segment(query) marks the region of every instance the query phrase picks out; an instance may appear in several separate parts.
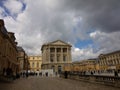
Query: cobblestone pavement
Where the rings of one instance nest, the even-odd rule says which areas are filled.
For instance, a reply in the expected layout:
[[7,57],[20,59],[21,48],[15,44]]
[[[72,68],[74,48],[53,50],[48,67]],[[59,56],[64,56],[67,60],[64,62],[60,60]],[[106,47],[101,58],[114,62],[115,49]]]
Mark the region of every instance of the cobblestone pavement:
[[107,86],[96,84],[89,83],[85,82],[82,82],[74,80],[60,78],[50,77],[30,77],[26,79],[24,78],[22,78],[11,83],[4,83],[0,82],[0,90],[120,90],[120,88],[116,88],[111,86]]

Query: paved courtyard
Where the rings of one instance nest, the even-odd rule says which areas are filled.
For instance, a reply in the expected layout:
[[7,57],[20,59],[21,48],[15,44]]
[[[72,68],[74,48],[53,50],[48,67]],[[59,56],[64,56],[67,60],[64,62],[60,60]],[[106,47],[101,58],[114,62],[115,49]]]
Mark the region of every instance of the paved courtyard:
[[11,83],[4,83],[0,82],[0,90],[120,90],[120,88],[116,88],[111,86],[106,86],[97,84],[93,84],[85,82],[82,82],[74,80],[60,78],[50,77],[29,77],[28,79],[24,78],[22,78]]

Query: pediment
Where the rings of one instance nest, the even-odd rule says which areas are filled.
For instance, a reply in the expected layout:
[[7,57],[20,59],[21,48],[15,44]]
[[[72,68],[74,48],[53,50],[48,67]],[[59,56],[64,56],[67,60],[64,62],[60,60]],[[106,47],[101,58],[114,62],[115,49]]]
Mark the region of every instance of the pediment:
[[48,44],[55,45],[69,45],[69,44],[64,42],[60,40],[56,40],[58,41],[55,41]]

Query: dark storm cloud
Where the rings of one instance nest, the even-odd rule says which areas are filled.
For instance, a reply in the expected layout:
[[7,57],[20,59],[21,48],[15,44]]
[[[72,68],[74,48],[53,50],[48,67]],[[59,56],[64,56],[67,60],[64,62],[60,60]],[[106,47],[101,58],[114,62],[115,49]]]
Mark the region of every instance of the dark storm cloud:
[[104,32],[109,32],[120,31],[120,0],[65,0],[67,1],[62,0],[61,2],[63,6],[64,10],[68,11],[70,10],[76,13],[78,13],[78,15],[79,15],[83,18],[83,22],[85,23],[82,24],[83,28],[86,27],[93,28],[101,30]]

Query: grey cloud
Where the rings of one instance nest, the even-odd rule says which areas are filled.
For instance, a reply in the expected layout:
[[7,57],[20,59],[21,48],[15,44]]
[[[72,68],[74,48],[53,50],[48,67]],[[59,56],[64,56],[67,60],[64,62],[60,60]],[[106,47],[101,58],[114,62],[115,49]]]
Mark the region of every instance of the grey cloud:
[[97,32],[94,38],[93,37],[94,45],[99,47],[96,48],[98,49],[97,52],[101,50],[102,50],[102,53],[106,53],[116,51],[114,50],[119,50],[120,48],[120,32],[114,32],[109,34],[101,32],[98,33]]
[[[34,53],[30,50],[36,50],[33,46],[39,48],[43,43],[51,41],[58,39],[71,42],[74,45],[77,39],[77,38],[84,39],[88,38],[87,34],[86,33],[92,28],[100,30],[103,32],[112,32],[119,31],[120,29],[120,24],[119,26],[120,20],[120,14],[119,9],[120,11],[120,5],[119,0],[69,0],[63,1],[65,0],[60,0],[58,5],[52,9],[47,7],[41,0],[39,3],[39,1],[27,4],[28,5],[25,12],[27,12],[25,14],[29,20],[27,20],[22,32],[21,33],[25,35],[24,37],[32,37],[35,39],[29,39],[31,40],[30,43],[25,43],[27,42],[23,40],[22,42],[24,42],[23,45],[30,53]],[[112,39],[113,38],[105,37],[105,35],[103,40],[99,39],[102,38],[101,34],[98,38],[97,36],[96,39],[93,39],[95,44],[94,46],[97,48],[93,48],[93,53],[96,52],[96,53],[101,51],[102,52],[114,50],[118,49],[119,47],[118,48],[119,43],[115,42],[117,41]],[[71,23],[73,22],[72,19],[74,18],[69,15],[73,14],[73,16],[77,17],[81,16],[83,18],[81,23],[77,26],[75,26],[76,28],[76,32],[75,34],[73,30],[72,32],[74,25]],[[39,33],[41,34],[41,38],[37,39],[39,38],[36,39],[36,35],[40,34]],[[113,47],[114,48],[110,48],[110,45],[112,45],[113,40],[115,44],[116,43]],[[114,37],[116,35],[111,35],[111,37]],[[36,45],[35,46],[36,41],[39,45]],[[82,57],[87,57],[85,56],[84,56]],[[31,48],[26,48],[29,47]],[[79,54],[78,57],[80,56]]]
[[[92,37],[92,39],[97,47],[97,50],[94,51],[94,46],[93,49],[83,49],[84,53],[90,52],[92,54],[83,54],[82,57],[84,58],[88,56],[92,56],[96,55],[96,53],[105,51],[110,50],[114,50],[119,49],[120,40],[119,33],[114,34],[114,32],[119,31],[120,29],[120,24],[119,26],[120,20],[120,0],[55,0],[58,3],[54,3],[58,5],[48,5],[46,4],[46,0],[35,0],[37,1],[31,0],[25,0],[26,7],[24,11],[19,14],[18,15],[15,21],[11,20],[9,22],[6,18],[7,23],[7,27],[10,31],[14,31],[17,35],[19,45],[23,46],[27,52],[27,53],[32,54],[39,54],[41,45],[44,43],[58,39],[65,40],[63,41],[69,42],[74,45],[76,43],[77,39],[81,39],[84,40],[89,38],[88,33],[92,29],[96,29],[106,33],[105,36],[100,35],[94,39]],[[81,55],[80,52],[78,52],[74,51],[74,53],[73,57],[78,59]],[[82,21],[75,24],[74,24],[73,20],[75,16],[76,19],[79,19],[79,17],[82,17]],[[110,46],[114,41],[114,46]],[[54,1],[54,0],[49,1],[51,2]],[[74,28],[76,29],[74,32]],[[100,38],[105,37],[102,39]]]
[[[22,31],[20,32],[26,34],[26,36],[29,35],[35,36],[33,35],[36,34],[41,33],[43,39],[44,37],[45,41],[51,41],[57,39],[61,39],[67,41],[74,42],[75,44],[76,39],[75,41],[76,36],[74,35],[73,34],[73,30],[72,32],[73,27],[72,23],[72,19],[63,12],[56,11],[49,9],[46,8],[48,7],[44,5],[40,5],[42,4],[36,2],[35,4],[35,1],[33,5],[33,2],[31,6],[31,2],[27,7],[26,10],[28,18],[29,18],[30,23],[26,24],[26,26],[24,26],[25,33],[24,31]],[[35,8],[30,7],[32,6]]]
[[120,20],[120,0],[67,0],[65,1],[63,0],[61,1],[63,5],[60,9],[64,10],[62,9],[64,8],[67,12],[68,10],[73,11],[84,18],[84,22],[83,27],[88,27],[88,29],[90,29],[94,27],[95,28],[100,30],[104,32],[109,32],[120,31],[120,24],[119,26]]

